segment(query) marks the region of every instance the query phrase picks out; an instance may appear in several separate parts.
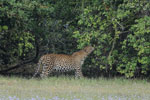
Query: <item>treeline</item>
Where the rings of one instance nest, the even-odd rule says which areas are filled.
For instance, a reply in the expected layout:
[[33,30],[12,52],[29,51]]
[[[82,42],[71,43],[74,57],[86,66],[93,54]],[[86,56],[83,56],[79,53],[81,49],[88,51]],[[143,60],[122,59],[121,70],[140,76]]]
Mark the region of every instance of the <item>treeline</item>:
[[36,64],[40,56],[47,53],[59,53],[70,54],[82,48],[87,45],[92,45],[95,49],[93,53],[89,56],[85,63],[83,67],[83,72],[85,76],[97,76],[101,75],[106,76],[113,76],[138,77],[149,77],[150,69],[150,4],[149,0],[1,0],[0,3],[0,73],[6,73],[14,69],[23,68],[23,66],[30,63],[34,63]]

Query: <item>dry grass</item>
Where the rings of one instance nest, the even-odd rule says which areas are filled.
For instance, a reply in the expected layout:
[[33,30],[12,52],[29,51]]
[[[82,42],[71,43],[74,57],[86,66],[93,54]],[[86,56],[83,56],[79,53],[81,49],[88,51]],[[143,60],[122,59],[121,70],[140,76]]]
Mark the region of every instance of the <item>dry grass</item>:
[[61,77],[57,78],[55,77],[51,77],[47,79],[42,80],[36,79],[28,79],[12,77],[11,78],[1,77],[0,78],[0,98],[8,98],[8,100],[12,97],[17,98],[19,99],[17,100],[25,100],[23,99],[29,100],[35,98],[39,100],[43,100],[47,99],[54,100],[149,100],[150,96],[150,83],[145,80],[129,80],[120,78],[108,79],[108,80],[103,78],[95,79],[87,79],[85,78],[81,79],[77,79],[66,77]]

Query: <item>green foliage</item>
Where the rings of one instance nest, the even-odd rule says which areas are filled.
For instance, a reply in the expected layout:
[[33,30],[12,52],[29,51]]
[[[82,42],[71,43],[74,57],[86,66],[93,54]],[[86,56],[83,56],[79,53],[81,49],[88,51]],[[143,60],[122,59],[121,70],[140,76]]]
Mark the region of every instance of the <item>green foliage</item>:
[[[73,37],[77,38],[78,46],[80,48],[86,45],[91,44],[95,46],[94,56],[96,56],[92,60],[93,64],[100,67],[100,69],[106,71],[107,74],[114,74],[112,75],[119,73],[126,76],[127,77],[133,77],[140,73],[143,74],[147,75],[147,72],[149,72],[149,68],[148,67],[150,62],[149,53],[150,49],[149,44],[150,44],[149,37],[150,30],[149,29],[150,22],[150,17],[147,15],[149,12],[150,3],[146,2],[147,1],[140,2],[136,0],[130,1],[126,0],[122,0],[122,2],[120,2],[116,1],[114,5],[112,2],[106,0],[100,5],[91,6],[91,5],[85,7],[82,14],[78,19],[78,27],[74,33]],[[142,16],[140,15],[143,14]]]
[[150,39],[149,41],[150,35],[149,37],[150,31],[149,29],[150,25],[150,18],[149,16],[145,16],[142,18],[140,18],[134,21],[137,23],[131,27],[131,31],[134,32],[132,35],[128,35],[128,41],[130,46],[132,46],[132,47],[135,51],[137,54],[136,53],[138,63],[140,63],[141,70],[143,74],[147,74],[147,73],[150,69],[148,69],[148,66],[150,66],[150,56],[149,58],[150,52]]
[[[73,16],[74,12],[71,12],[72,7],[69,3],[61,1],[54,1],[56,2],[49,1],[37,0],[39,1],[33,0],[4,0],[0,1],[0,25],[3,25],[0,27],[0,31],[2,31],[2,34],[0,34],[1,41],[0,42],[0,54],[1,52],[0,59],[0,64],[4,65],[17,63],[23,60],[29,59],[35,56],[36,50],[35,51],[37,44],[40,49],[36,51],[43,51],[38,53],[40,54],[52,52],[50,53],[57,53],[61,52],[66,53],[69,48],[74,46],[71,44],[73,44],[72,39],[70,35],[72,28],[68,28],[68,24]],[[63,10],[60,14],[61,7],[64,7],[64,12]],[[66,44],[65,42],[70,42],[70,44]],[[64,51],[61,51],[63,47]]]
[[8,29],[8,26],[4,25],[5,26],[0,26],[0,32],[5,31],[9,30]]
[[84,65],[83,70],[84,74],[90,76],[97,74],[94,76],[103,75],[111,76],[118,75],[122,75],[126,77],[149,76],[150,68],[149,70],[150,62],[150,42],[149,38],[150,28],[150,3],[145,0],[142,1],[138,0],[131,0],[133,1],[125,0],[92,0],[75,0],[77,1],[69,0],[54,0],[56,1],[48,0],[1,0],[0,3],[0,65],[5,65],[17,63],[24,60],[27,60],[35,56],[36,47],[39,47],[39,55],[42,55],[46,53],[63,53],[70,54],[78,49],[82,49],[85,45],[92,45],[95,49],[93,53],[89,56]]
[[53,7],[48,7],[49,4],[41,4],[40,1],[22,0],[21,1],[15,0],[5,0],[0,2],[0,13],[1,11],[0,20],[0,25],[4,25],[2,28],[5,30],[9,30],[7,31],[3,31],[3,34],[0,36],[2,37],[0,42],[1,46],[1,52],[3,52],[3,53],[0,58],[2,59],[2,64],[11,64],[16,63],[19,61],[17,60],[22,60],[29,59],[29,57],[31,57],[35,55],[35,38],[38,37],[39,37],[40,32],[43,32],[42,29],[43,20],[49,16],[48,14],[52,13],[53,11]]

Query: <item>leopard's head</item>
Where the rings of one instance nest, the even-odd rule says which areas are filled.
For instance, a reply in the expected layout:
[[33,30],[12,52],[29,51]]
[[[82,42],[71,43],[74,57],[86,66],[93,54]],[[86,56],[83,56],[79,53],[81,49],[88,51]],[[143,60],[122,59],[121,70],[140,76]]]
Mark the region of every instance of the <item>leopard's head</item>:
[[81,50],[77,52],[75,52],[71,55],[76,59],[77,59],[82,62],[84,62],[84,61],[87,57],[94,49],[92,46],[88,46],[86,47]]
[[94,47],[90,46],[85,47],[83,50],[86,54],[87,53],[88,56],[94,49]]

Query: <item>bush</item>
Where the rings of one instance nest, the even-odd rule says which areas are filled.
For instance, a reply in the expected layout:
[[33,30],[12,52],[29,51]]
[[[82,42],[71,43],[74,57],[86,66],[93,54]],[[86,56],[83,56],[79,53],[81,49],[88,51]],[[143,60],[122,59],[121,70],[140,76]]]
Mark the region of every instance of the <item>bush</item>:
[[122,2],[120,2],[116,1],[113,5],[111,1],[105,1],[100,5],[96,5],[92,6],[90,5],[85,7],[82,14],[78,19],[78,27],[74,33],[73,38],[74,36],[77,40],[79,49],[85,45],[90,44],[95,45],[95,49],[94,54],[92,60],[93,63],[90,65],[98,67],[105,73],[109,75],[117,75],[118,73],[127,77],[134,77],[139,75],[146,75],[149,70],[148,66],[150,61],[148,56],[150,51],[149,44],[150,43],[148,34],[150,33],[149,26],[150,17],[148,16],[149,12],[150,3],[145,1],[146,2],[139,2],[136,0],[131,1],[133,2],[126,0],[122,0]]

